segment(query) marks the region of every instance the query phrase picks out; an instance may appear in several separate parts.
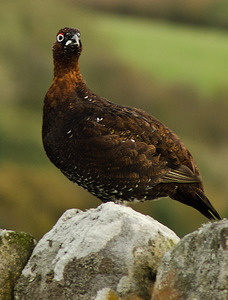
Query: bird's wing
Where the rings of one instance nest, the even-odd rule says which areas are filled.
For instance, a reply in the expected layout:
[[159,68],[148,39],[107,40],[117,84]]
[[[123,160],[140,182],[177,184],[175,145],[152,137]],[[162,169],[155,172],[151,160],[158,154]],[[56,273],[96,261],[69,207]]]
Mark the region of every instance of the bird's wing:
[[162,178],[162,183],[192,183],[201,182],[200,176],[194,173],[187,167],[183,165],[181,165],[177,168],[179,169],[172,169],[165,174]]
[[83,132],[83,139],[87,144],[82,147],[86,158],[86,164],[91,163],[95,168],[98,163],[103,171],[108,170],[114,175],[115,171],[120,172],[136,172],[141,176],[146,176],[152,179],[151,184],[166,183],[179,183],[200,182],[199,178],[191,168],[191,156],[176,136],[160,122],[155,119],[152,120],[148,118],[146,113],[126,107],[115,106],[115,107],[104,109],[96,115],[92,115],[86,122],[90,122],[90,126],[86,125],[86,131]]

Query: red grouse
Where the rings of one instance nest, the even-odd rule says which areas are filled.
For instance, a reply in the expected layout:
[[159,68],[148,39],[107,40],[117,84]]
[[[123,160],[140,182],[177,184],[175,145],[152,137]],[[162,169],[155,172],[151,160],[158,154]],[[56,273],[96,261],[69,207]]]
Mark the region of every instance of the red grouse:
[[193,207],[210,219],[221,218],[204,194],[200,174],[195,162],[188,150],[173,132],[154,117],[138,109],[114,104],[92,92],[87,86],[80,72],[78,62],[82,49],[79,29],[65,28],[58,32],[53,48],[54,70],[54,80],[45,97],[43,113],[43,127],[42,131],[43,143],[46,153],[51,161],[66,177],[84,188],[104,202],[112,201],[117,202],[131,202],[135,200],[144,201],[168,196],[173,199]]

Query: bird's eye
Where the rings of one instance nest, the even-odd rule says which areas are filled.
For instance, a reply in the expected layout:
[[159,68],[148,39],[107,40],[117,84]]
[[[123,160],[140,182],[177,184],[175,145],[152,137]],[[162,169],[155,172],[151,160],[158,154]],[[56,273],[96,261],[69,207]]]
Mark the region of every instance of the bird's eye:
[[60,34],[58,34],[56,38],[57,40],[57,42],[62,42],[64,40],[64,36],[61,32]]

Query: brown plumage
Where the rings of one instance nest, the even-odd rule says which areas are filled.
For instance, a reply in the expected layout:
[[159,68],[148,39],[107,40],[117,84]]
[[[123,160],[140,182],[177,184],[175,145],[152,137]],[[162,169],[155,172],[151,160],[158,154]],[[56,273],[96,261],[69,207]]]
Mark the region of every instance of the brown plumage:
[[200,174],[195,162],[187,149],[173,132],[152,116],[138,109],[114,104],[98,96],[89,89],[83,79],[79,69],[78,60],[82,49],[79,30],[71,28],[63,28],[58,33],[53,47],[54,69],[54,80],[45,97],[43,116],[43,144],[48,157],[69,179],[86,189],[104,202],[111,201],[117,202],[138,200],[145,201],[167,196],[195,208],[209,219],[221,218],[204,194]]

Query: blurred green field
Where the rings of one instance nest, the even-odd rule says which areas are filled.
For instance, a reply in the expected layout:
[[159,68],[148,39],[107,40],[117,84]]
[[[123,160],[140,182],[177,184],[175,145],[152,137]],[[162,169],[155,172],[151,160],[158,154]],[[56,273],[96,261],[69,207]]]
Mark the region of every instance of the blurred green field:
[[111,40],[113,48],[123,62],[127,62],[144,71],[153,78],[170,83],[175,83],[193,86],[199,91],[210,97],[215,95],[220,89],[228,90],[227,85],[228,55],[228,38],[227,33],[215,29],[197,28],[188,25],[172,24],[164,22],[144,20],[135,20],[135,18],[124,17],[108,16],[99,23],[99,29],[106,34],[107,39]]
[[[0,51],[0,73],[1,95],[0,124],[0,228],[27,231],[39,238],[54,225],[60,215],[68,208],[75,207],[83,209],[100,205],[100,201],[69,181],[48,161],[43,150],[41,139],[42,113],[43,98],[52,80],[52,59],[51,48],[58,30],[62,27],[68,26],[80,28],[84,50],[80,62],[81,70],[90,88],[99,94],[117,103],[135,106],[148,111],[154,115],[175,131],[189,148],[198,163],[202,173],[207,194],[222,216],[228,216],[228,188],[226,183],[228,179],[227,163],[228,159],[228,141],[227,137],[228,125],[228,91],[227,87],[228,77],[226,72],[228,65],[228,34],[218,30],[178,25],[159,21],[150,21],[139,18],[126,17],[104,13],[82,7],[75,1],[66,1],[30,2],[22,0],[2,3],[0,14],[3,42]],[[207,220],[193,209],[167,199],[133,205],[135,209],[152,216],[181,235],[188,233]]]

